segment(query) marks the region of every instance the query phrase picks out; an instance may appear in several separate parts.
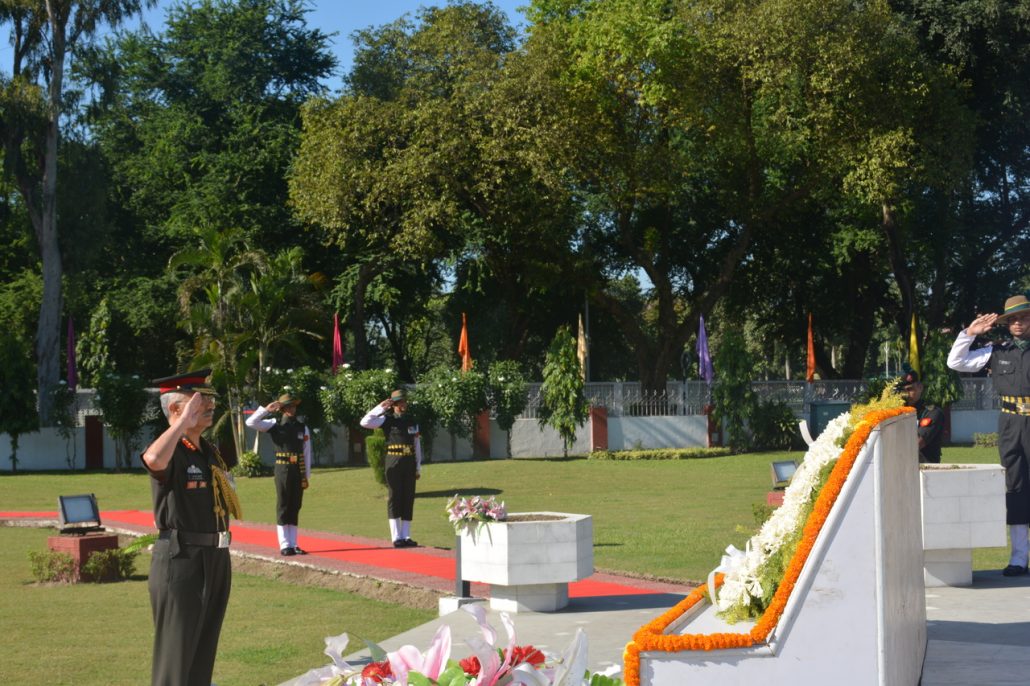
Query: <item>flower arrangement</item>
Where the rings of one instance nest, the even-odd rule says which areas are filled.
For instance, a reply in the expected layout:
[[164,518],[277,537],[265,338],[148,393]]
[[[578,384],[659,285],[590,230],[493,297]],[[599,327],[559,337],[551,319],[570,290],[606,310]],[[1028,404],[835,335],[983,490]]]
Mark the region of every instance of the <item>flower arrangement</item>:
[[463,531],[474,537],[486,523],[494,521],[503,521],[507,519],[507,512],[504,502],[498,503],[495,497],[483,498],[479,496],[464,497],[457,494],[448,501],[445,509],[456,533],[460,535]]
[[[792,554],[786,557],[785,568],[778,580],[767,606],[749,632],[741,633],[667,635],[664,630],[692,607],[726,583],[728,575],[718,572],[673,608],[638,630],[624,652],[625,676],[627,686],[638,686],[640,682],[640,652],[645,651],[675,652],[685,650],[708,650],[749,647],[766,641],[778,623],[794,587],[836,500],[872,430],[882,421],[914,411],[911,407],[883,407],[890,404],[881,400],[875,409],[865,406],[856,407],[850,415],[833,421],[812,445],[806,458],[806,463],[814,448],[820,452],[836,433],[838,441],[850,423],[852,431],[842,451],[820,471],[829,472],[822,486],[816,488],[816,494],[794,543]],[[736,568],[738,589],[733,596],[744,602],[739,586],[747,587],[749,582],[742,574],[752,562],[729,565]],[[748,595],[747,606],[756,605],[756,597]]]
[[350,665],[341,657],[349,641],[347,633],[325,639],[326,645],[325,653],[332,661],[331,665],[310,671],[293,683],[298,686],[516,686],[624,686],[622,681],[607,674],[590,674],[587,670],[587,637],[579,628],[570,644],[560,656],[549,656],[530,645],[517,645],[514,623],[506,612],[499,615],[508,635],[508,645],[502,648],[497,645],[497,632],[486,619],[486,612],[481,605],[467,605],[460,608],[473,615],[480,628],[481,637],[474,637],[466,641],[474,654],[459,661],[451,659],[451,634],[449,625],[441,625],[425,653],[408,644],[389,654],[375,644],[369,643],[373,661],[361,668]]

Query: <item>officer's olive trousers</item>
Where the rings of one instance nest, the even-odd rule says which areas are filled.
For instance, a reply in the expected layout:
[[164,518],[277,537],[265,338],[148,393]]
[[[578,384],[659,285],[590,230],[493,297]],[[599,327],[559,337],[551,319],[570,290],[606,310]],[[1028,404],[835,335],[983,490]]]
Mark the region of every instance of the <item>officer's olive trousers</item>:
[[152,678],[152,686],[210,686],[221,627],[229,598],[231,583],[231,567],[229,549],[183,545],[175,557],[169,555],[169,540],[160,540],[155,543],[149,580],[149,587],[155,630]]
[[388,488],[388,500],[387,504],[388,518],[396,518],[406,521],[412,521],[415,495],[416,473],[415,456],[393,456],[387,455],[385,463],[385,476]]
[[299,525],[299,511],[302,505],[303,492],[301,471],[299,465],[293,464],[288,465],[275,464],[274,478],[277,501],[277,525]]

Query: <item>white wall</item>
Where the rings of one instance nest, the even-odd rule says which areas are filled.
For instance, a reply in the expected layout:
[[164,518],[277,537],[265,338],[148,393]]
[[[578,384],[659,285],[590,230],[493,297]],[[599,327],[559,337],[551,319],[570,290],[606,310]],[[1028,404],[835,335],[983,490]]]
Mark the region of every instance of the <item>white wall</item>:
[[968,410],[966,411],[951,411],[951,443],[973,443],[973,433],[995,433],[998,429],[998,410]]

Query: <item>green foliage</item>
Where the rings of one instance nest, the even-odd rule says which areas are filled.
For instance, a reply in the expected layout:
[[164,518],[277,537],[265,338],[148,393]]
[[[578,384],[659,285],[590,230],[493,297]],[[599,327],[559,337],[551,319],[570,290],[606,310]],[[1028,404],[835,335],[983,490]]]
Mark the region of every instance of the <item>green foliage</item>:
[[259,477],[265,475],[267,471],[258,453],[251,451],[244,451],[240,456],[239,460],[235,466],[231,469],[232,475],[243,477]]
[[499,426],[502,430],[509,432],[514,425],[516,419],[524,410],[528,400],[526,392],[526,383],[519,363],[509,360],[496,361],[490,365],[488,375],[488,393],[489,401]]
[[12,471],[16,471],[18,463],[17,452],[19,435],[36,431],[39,427],[39,420],[36,407],[34,366],[28,344],[11,332],[6,331],[0,334],[0,405],[0,434],[8,434],[11,439],[12,453],[10,457]]
[[563,440],[563,454],[567,457],[569,445],[575,440],[577,427],[584,425],[590,409],[584,393],[584,384],[577,354],[576,341],[567,326],[563,326],[558,329],[551,343],[545,359],[541,392],[542,402],[539,423],[556,429]]
[[263,370],[265,382],[270,398],[264,404],[276,399],[285,392],[302,399],[297,411],[312,433],[313,449],[316,455],[322,450],[331,450],[332,433],[327,430],[330,426],[322,400],[322,394],[328,390],[326,375],[310,367],[283,370],[268,367]]
[[49,550],[44,552],[34,551],[29,551],[29,557],[32,569],[32,573],[37,582],[44,583],[54,583],[58,582],[69,583],[75,581],[75,562],[71,555],[63,552]]
[[69,386],[65,380],[61,380],[50,388],[49,392],[52,398],[52,407],[51,422],[65,441],[66,447],[66,463],[70,469],[74,469],[76,452],[74,439],[77,427],[76,404],[76,393]]
[[921,356],[921,375],[924,385],[923,399],[926,403],[946,407],[962,398],[962,388],[961,379],[958,373],[947,366],[947,357],[951,347],[953,339],[938,331],[933,331],[927,336]]
[[121,548],[94,551],[82,565],[80,571],[82,579],[95,582],[124,580],[130,578],[135,570],[135,563],[139,553],[139,549],[130,550]]
[[712,391],[713,413],[715,420],[720,423],[729,446],[736,451],[747,451],[750,446],[750,438],[746,426],[747,422],[754,414],[757,404],[757,400],[751,387],[751,377],[753,361],[747,350],[743,336],[736,329],[729,329],[722,338],[713,357],[713,365],[716,379]]
[[417,396],[420,404],[428,405],[440,426],[457,437],[470,438],[473,434],[477,415],[488,407],[486,376],[474,369],[464,372],[447,365],[440,365],[432,369],[420,380]]
[[91,313],[88,330],[81,335],[76,343],[76,352],[77,370],[80,384],[88,388],[96,388],[104,374],[115,370],[110,356],[109,333],[111,325],[111,313],[107,298],[103,297]]
[[155,400],[147,390],[147,383],[137,375],[120,374],[109,372],[101,375],[96,381],[96,393],[95,400],[103,416],[104,423],[116,444],[116,468],[130,467],[132,457],[135,453],[135,443],[144,425],[150,420],[156,417],[159,411]]
[[757,450],[797,450],[803,447],[797,420],[787,403],[775,400],[765,401],[759,399],[749,420],[752,449]]
[[388,397],[392,391],[400,387],[400,381],[393,369],[375,369],[355,371],[346,366],[330,379],[326,389],[319,391],[325,418],[329,423],[353,428],[368,411]]
[[369,435],[365,439],[366,456],[376,482],[383,486],[386,486],[385,467],[386,445],[386,439],[384,433],[381,429],[376,429]]
[[995,432],[990,432],[986,433],[973,433],[973,446],[980,448],[996,448],[998,444],[998,434]]
[[637,461],[644,460],[678,460],[701,459],[726,456],[732,454],[729,448],[717,447],[710,448],[660,449],[612,451],[608,450],[593,451],[588,455],[589,459],[597,460]]

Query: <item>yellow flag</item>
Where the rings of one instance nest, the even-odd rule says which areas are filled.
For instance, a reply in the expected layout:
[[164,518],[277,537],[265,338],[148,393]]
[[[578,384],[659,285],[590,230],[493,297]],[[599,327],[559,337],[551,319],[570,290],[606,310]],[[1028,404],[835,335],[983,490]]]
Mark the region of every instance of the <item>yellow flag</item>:
[[577,352],[577,357],[579,362],[581,379],[586,383],[587,343],[583,316],[581,312],[578,321]]
[[913,311],[911,322],[910,333],[910,338],[909,361],[910,367],[922,377],[918,344],[916,316]]

